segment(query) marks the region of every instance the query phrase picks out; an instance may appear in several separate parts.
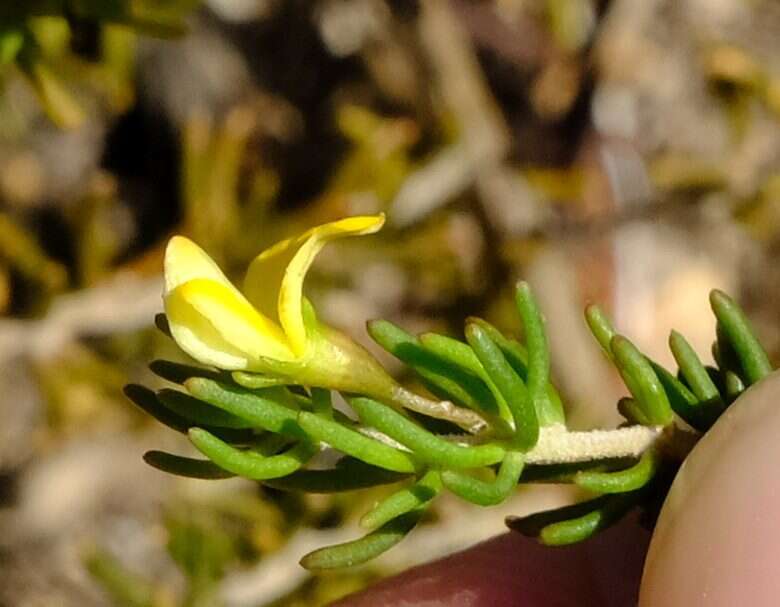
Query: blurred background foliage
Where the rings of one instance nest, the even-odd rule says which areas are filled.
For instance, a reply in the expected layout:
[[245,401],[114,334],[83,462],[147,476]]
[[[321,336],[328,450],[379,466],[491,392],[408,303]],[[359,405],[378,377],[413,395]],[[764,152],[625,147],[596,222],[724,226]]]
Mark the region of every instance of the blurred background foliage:
[[583,303],[597,299],[645,352],[668,363],[663,336],[673,327],[684,329],[697,349],[707,351],[712,330],[706,294],[713,286],[727,289],[743,302],[776,361],[780,350],[780,4],[769,0],[418,0],[176,0],[34,0],[0,5],[0,414],[0,605],[248,606],[325,604],[389,572],[441,555],[502,530],[504,515],[529,512],[572,497],[553,488],[523,492],[500,508],[480,511],[444,501],[429,524],[374,565],[315,578],[296,565],[301,553],[354,535],[356,517],[377,495],[296,496],[237,480],[210,482],[172,478],[145,467],[140,456],[150,446],[185,452],[187,445],[124,402],[120,389],[127,381],[156,384],[144,365],[153,358],[182,356],[150,325],[160,302],[162,252],[167,237],[180,231],[192,237],[235,276],[263,247],[307,227],[349,214],[387,212],[389,226],[378,236],[335,246],[324,253],[306,288],[324,319],[365,341],[364,320],[384,316],[413,331],[457,331],[468,314],[482,314],[506,330],[517,329],[509,295],[515,278],[530,280],[548,317],[556,376],[579,427],[613,425],[620,388],[579,319]]

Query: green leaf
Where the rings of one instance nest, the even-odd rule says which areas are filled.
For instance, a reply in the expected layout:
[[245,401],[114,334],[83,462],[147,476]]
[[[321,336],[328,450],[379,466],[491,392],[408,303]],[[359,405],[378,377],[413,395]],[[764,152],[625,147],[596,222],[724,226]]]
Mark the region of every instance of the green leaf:
[[722,324],[721,322],[716,322],[716,339],[712,345],[712,355],[721,370],[729,370],[740,376],[744,376],[744,370],[735,351],[731,344]]
[[710,427],[720,413],[720,409],[717,405],[713,408],[707,403],[701,403],[693,392],[670,372],[656,362],[650,361],[654,371],[662,385],[673,411],[694,428],[702,432]]
[[349,567],[364,563],[387,551],[398,543],[416,526],[422,515],[422,511],[412,511],[388,522],[378,529],[359,539],[341,544],[322,548],[314,551],[303,557],[300,562],[303,567],[310,570],[322,570]]
[[722,328],[723,333],[736,354],[744,371],[745,385],[752,385],[770,373],[772,368],[767,355],[754,333],[751,325],[741,308],[726,294],[718,290],[713,290],[710,295],[711,306]]
[[653,425],[650,419],[637,401],[633,398],[628,397],[624,397],[619,399],[617,406],[618,411],[629,423],[637,425]]
[[317,448],[307,441],[302,442],[282,454],[269,456],[265,456],[253,451],[236,449],[202,428],[191,428],[188,433],[190,439],[195,447],[220,467],[234,474],[254,480],[261,480],[286,476],[296,471],[310,459],[316,453]]
[[632,508],[636,505],[642,494],[641,490],[636,492],[602,496],[595,499],[549,511],[541,512],[525,517],[508,517],[505,522],[509,528],[529,536],[537,538],[543,544],[553,546],[565,545],[579,542],[589,538],[599,531],[615,523]]
[[515,433],[513,441],[516,447],[525,451],[530,450],[536,444],[539,434],[539,427],[536,410],[524,383],[507,361],[499,347],[489,338],[487,334],[478,324],[468,324],[466,328],[466,336],[475,353],[501,393],[509,409],[515,425]]
[[414,472],[416,468],[415,461],[411,455],[368,437],[335,421],[322,418],[315,414],[307,412],[301,412],[298,418],[300,426],[311,438],[325,443],[346,454],[361,460],[371,465],[397,472],[408,473]]
[[738,398],[746,388],[745,384],[737,374],[730,370],[727,370],[723,373],[726,395],[730,402],[732,402]]
[[201,377],[218,381],[226,382],[228,378],[225,373],[220,371],[166,360],[154,360],[149,365],[150,370],[158,376],[173,383],[182,384],[187,380],[194,377]]
[[300,491],[310,493],[320,493],[325,494],[350,491],[395,483],[410,477],[410,473],[400,473],[369,465],[357,459],[346,457],[339,460],[335,468],[320,470],[301,470],[282,478],[264,481],[263,484],[283,491]]
[[331,391],[329,390],[318,388],[311,388],[311,399],[313,412],[319,416],[331,419],[334,412],[332,402]]
[[441,473],[442,482],[446,488],[463,499],[481,506],[497,505],[507,499],[516,488],[524,465],[524,457],[522,453],[510,451],[506,455],[500,466],[495,478],[492,482],[485,482],[463,473],[450,470],[446,470]]
[[144,461],[149,465],[164,472],[185,477],[201,479],[220,479],[231,478],[236,475],[229,472],[213,463],[212,461],[186,457],[155,450],[152,450],[145,453],[143,457]]
[[579,487],[593,492],[606,494],[619,493],[624,493],[636,490],[647,484],[654,476],[660,464],[660,458],[657,452],[651,448],[646,451],[635,465],[623,470],[611,472],[585,471],[575,474],[574,481]]
[[616,334],[611,340],[610,347],[619,370],[626,384],[647,418],[654,425],[667,425],[673,422],[673,413],[667,396],[652,366],[641,352],[625,337]]
[[562,410],[549,398],[548,387],[550,380],[550,359],[549,346],[542,316],[528,284],[520,281],[517,286],[515,295],[516,303],[523,325],[528,354],[528,364],[527,383],[528,391],[536,409],[540,425],[544,426],[556,423],[564,423],[565,419]]
[[[528,373],[528,353],[524,346],[517,341],[504,336],[496,327],[483,319],[476,317],[469,317],[466,324],[475,324],[482,328],[493,342],[498,345],[508,362],[523,381],[527,383]],[[550,381],[546,387],[549,408],[540,412],[540,426],[556,423],[565,423],[565,414],[561,397]]]
[[614,359],[611,347],[611,340],[615,337],[616,333],[611,323],[607,317],[598,306],[591,304],[586,307],[585,312],[585,316],[587,324],[603,351],[610,360]]
[[706,369],[693,349],[684,337],[676,331],[672,331],[669,340],[669,345],[673,355],[688,385],[698,400],[705,403],[721,401],[721,395]]
[[437,396],[477,411],[483,411],[493,415],[498,415],[498,404],[494,396],[483,381],[478,376],[442,359],[421,345],[418,339],[388,321],[379,320],[369,322],[367,326],[369,334],[379,345],[412,368],[425,382],[427,387]]
[[410,449],[415,458],[431,465],[452,468],[474,468],[498,463],[503,459],[505,451],[502,447],[492,444],[473,446],[463,446],[451,443],[434,435],[396,411],[374,400],[363,397],[349,398],[350,404],[365,425],[375,428]]
[[[185,435],[194,424],[189,420],[175,413],[159,402],[155,393],[144,386],[134,384],[130,384],[124,387],[124,392],[128,399],[145,412],[163,424]],[[212,427],[206,428],[215,435],[228,442],[244,444],[253,442],[256,437],[254,431]]]
[[485,381],[489,381],[489,377],[479,360],[468,344],[462,342],[456,339],[435,333],[423,333],[418,338],[423,347],[440,359],[469,371]]
[[157,392],[157,397],[160,402],[175,413],[197,425],[203,425],[239,429],[253,428],[254,424],[242,418],[215,407],[180,391],[168,389],[164,389]]
[[633,463],[633,458],[608,458],[601,460],[595,460],[584,462],[557,464],[530,464],[525,466],[521,475],[520,482],[524,484],[535,483],[568,483],[573,482],[575,475],[582,471],[592,471],[603,472],[623,469]]
[[204,378],[196,377],[185,381],[184,385],[188,392],[197,398],[243,419],[251,423],[254,427],[296,438],[304,438],[304,434],[298,425],[297,416],[298,412],[293,399],[281,389],[269,389],[261,395],[242,388]]
[[439,472],[435,470],[430,470],[418,481],[409,487],[404,488],[386,498],[380,502],[360,519],[360,525],[367,529],[375,529],[402,515],[425,506],[429,502],[441,491],[442,483]]

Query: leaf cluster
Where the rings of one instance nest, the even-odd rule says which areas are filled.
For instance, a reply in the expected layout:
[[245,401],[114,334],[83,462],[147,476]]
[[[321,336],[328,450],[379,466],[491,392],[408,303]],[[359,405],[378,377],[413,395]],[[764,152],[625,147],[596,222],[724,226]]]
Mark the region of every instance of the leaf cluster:
[[[591,331],[621,375],[630,394],[617,404],[628,424],[658,428],[658,441],[627,457],[604,457],[597,447],[543,461],[535,456],[542,440],[555,445],[567,436],[564,405],[550,378],[550,357],[544,322],[527,283],[517,285],[516,301],[526,340],[521,344],[480,318],[467,319],[464,341],[433,333],[414,336],[388,321],[370,321],[367,331],[378,344],[411,368],[431,393],[448,406],[477,412],[486,426],[470,434],[455,425],[357,394],[336,394],[320,388],[291,384],[289,378],[217,370],[158,360],[149,366],[156,374],[180,387],[156,392],[139,385],[126,386],[126,396],[160,422],[186,435],[206,460],[155,451],[145,454],[146,463],[170,473],[209,480],[240,476],[280,490],[317,493],[334,493],[392,484],[401,485],[360,519],[367,534],[358,540],[315,550],[300,561],[309,569],[329,569],[365,563],[398,543],[417,525],[436,496],[445,491],[480,506],[496,505],[508,498],[520,483],[571,483],[596,495],[590,500],[555,510],[506,520],[509,527],[554,546],[585,540],[634,508],[656,502],[682,459],[673,447],[680,432],[704,433],[743,390],[769,373],[772,369],[743,312],[726,294],[714,290],[710,299],[717,321],[717,339],[712,348],[717,367],[705,367],[684,337],[673,331],[669,343],[679,368],[674,374],[644,355],[624,336],[617,334],[603,313],[593,305],[585,313]],[[322,449],[333,449],[342,456],[331,469],[308,466]],[[345,406],[334,406],[334,397],[342,396]],[[165,317],[158,317],[158,327],[166,331]]]

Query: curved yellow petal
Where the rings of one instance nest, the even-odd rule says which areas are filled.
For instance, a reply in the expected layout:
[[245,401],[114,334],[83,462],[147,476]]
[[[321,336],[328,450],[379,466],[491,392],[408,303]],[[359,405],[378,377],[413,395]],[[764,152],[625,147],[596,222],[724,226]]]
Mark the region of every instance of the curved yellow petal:
[[226,369],[251,369],[255,361],[262,357],[285,361],[294,359],[293,353],[287,345],[285,336],[280,327],[258,312],[243,296],[230,286],[208,279],[195,279],[179,285],[165,297],[166,312],[173,337],[182,348],[197,360]]
[[244,279],[242,292],[255,308],[270,318],[278,319],[278,304],[279,292],[286,269],[297,251],[299,243],[299,238],[288,238],[273,245],[255,257],[248,269]]
[[212,323],[192,306],[182,295],[180,289],[173,289],[165,299],[165,310],[172,336],[180,348],[194,359],[204,364],[211,365],[218,368],[232,370],[242,370],[249,368],[249,361],[247,355],[229,344],[216,329]]
[[[383,226],[385,219],[384,214],[372,216],[356,216],[328,223],[312,228],[297,239],[290,239],[277,244],[258,255],[250,266],[245,279],[245,291],[252,302],[259,302],[270,293],[278,292],[278,317],[293,351],[299,357],[305,352],[306,332],[302,311],[302,290],[304,277],[314,259],[325,244],[332,240],[346,236],[371,234],[377,232]],[[275,282],[278,277],[280,255],[290,259],[284,270],[279,283]],[[274,286],[279,284],[278,291]]]
[[165,293],[166,295],[178,286],[194,279],[208,279],[235,289],[215,262],[209,257],[207,253],[191,240],[181,235],[176,235],[170,239],[166,247],[164,261]]

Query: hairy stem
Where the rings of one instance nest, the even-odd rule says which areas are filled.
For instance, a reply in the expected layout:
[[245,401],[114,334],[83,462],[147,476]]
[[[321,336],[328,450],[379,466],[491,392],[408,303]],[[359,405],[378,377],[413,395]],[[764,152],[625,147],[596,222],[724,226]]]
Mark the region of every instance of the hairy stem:
[[622,457],[640,457],[650,446],[657,446],[665,455],[682,460],[694,445],[699,436],[671,427],[665,429],[659,426],[635,426],[606,430],[595,430],[580,432],[570,432],[561,424],[555,424],[541,429],[539,440],[536,446],[526,454],[526,464],[561,464]]

